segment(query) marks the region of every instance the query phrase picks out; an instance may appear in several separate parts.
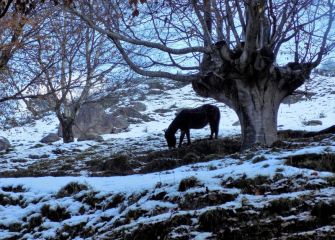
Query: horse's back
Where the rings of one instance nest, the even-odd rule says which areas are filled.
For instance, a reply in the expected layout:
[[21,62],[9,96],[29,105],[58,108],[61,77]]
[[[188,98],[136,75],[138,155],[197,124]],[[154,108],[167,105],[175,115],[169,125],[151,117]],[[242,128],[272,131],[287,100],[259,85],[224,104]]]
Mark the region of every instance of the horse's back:
[[208,124],[208,120],[207,113],[204,108],[200,107],[193,109],[185,109],[183,110],[177,115],[176,120],[178,121],[180,129],[184,130],[191,129],[199,129],[204,127]]
[[199,129],[205,127],[209,122],[213,125],[218,125],[220,118],[220,113],[219,108],[213,105],[207,104],[206,104],[199,107],[191,109],[185,109],[181,110],[174,120],[171,125],[173,128],[177,129],[177,128],[182,130],[185,131],[189,129]]

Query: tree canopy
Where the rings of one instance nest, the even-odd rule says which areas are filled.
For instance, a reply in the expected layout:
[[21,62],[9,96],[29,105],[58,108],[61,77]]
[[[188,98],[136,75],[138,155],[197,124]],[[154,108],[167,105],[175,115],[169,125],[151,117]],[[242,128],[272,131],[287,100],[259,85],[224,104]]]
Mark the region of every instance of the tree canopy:
[[[138,1],[131,1],[136,11],[125,7],[123,2],[116,0],[112,1],[101,0],[97,1],[83,1],[84,12],[71,7],[70,11],[78,16],[90,26],[108,37],[114,44],[130,67],[139,74],[151,77],[162,77],[180,81],[192,82],[194,90],[203,97],[211,97],[226,104],[235,110],[240,120],[242,129],[242,148],[247,148],[256,143],[271,145],[277,138],[277,111],[282,100],[300,86],[308,79],[313,68],[317,67],[323,58],[332,51],[335,45],[333,28],[334,14],[334,1],[308,0],[248,0],[244,1],[208,0],[153,1],[141,5]],[[91,12],[90,18],[85,11]],[[130,46],[137,48],[131,50]]]

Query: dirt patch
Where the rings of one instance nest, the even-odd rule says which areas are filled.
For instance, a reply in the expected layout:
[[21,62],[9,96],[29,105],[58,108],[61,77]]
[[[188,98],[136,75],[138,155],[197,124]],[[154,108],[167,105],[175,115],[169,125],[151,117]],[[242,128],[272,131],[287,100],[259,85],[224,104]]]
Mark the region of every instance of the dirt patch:
[[182,179],[180,182],[178,189],[178,191],[183,192],[191,188],[198,186],[202,185],[201,184],[200,182],[196,177],[192,176],[192,177]]
[[[90,176],[103,176],[128,175],[136,173],[148,173],[173,169],[177,167],[193,163],[206,162],[216,159],[221,159],[228,155],[231,157],[241,158],[243,155],[239,152],[240,148],[240,136],[234,136],[234,137],[210,140],[206,139],[202,139],[195,141],[190,145],[184,145],[180,148],[160,150],[143,150],[144,142],[135,142],[131,143],[129,149],[121,149],[119,152],[111,154],[117,147],[115,143],[109,143],[99,146],[94,146],[89,149],[80,152],[70,151],[59,151],[57,158],[51,161],[44,159],[32,163],[25,168],[20,168],[0,173],[0,177],[26,177],[55,176],[78,176],[85,172]],[[279,137],[286,140],[278,140],[268,151],[273,152],[283,149],[295,149],[309,145],[314,141],[318,141],[322,145],[326,145],[333,137],[328,134],[322,134],[317,136],[309,137],[310,133],[301,131],[286,130],[279,132]],[[311,163],[306,164],[313,169],[329,171],[334,171],[335,164],[334,163],[333,155],[325,156],[319,161],[322,163],[314,165],[313,167]],[[254,164],[266,160],[264,156],[256,156],[254,151],[250,151],[250,158]],[[304,167],[294,157],[291,165]],[[246,156],[245,160],[249,160]]]
[[327,128],[319,131],[313,132],[315,131],[309,131],[291,130],[284,130],[278,131],[278,137],[280,140],[283,139],[292,139],[309,138],[314,137],[315,139],[313,140],[326,138],[328,134],[334,134],[335,132],[335,125],[332,126]]
[[236,188],[241,189],[241,193],[248,194],[256,195],[260,195],[265,193],[271,191],[271,189],[270,185],[272,181],[266,176],[258,176],[255,178],[247,178],[246,175],[241,176],[243,177],[237,179],[229,178],[226,180],[222,182],[222,186],[229,188]]
[[232,154],[238,152],[240,148],[240,140],[237,136],[236,138],[229,138],[210,140],[199,140],[194,142],[190,145],[185,145],[180,148],[173,149],[169,150],[157,151],[149,153],[143,156],[140,156],[135,159],[140,162],[144,162],[144,167],[140,171],[140,173],[147,173],[156,171],[160,171],[172,169],[184,165],[194,163],[203,162],[207,162],[214,159],[222,158],[226,155]]
[[[213,232],[217,239],[265,239],[332,239],[329,233],[325,234],[326,238],[319,238],[320,234],[315,230],[321,227],[334,224],[333,214],[335,209],[333,203],[318,202],[314,207],[301,199],[279,199],[271,201],[268,206],[263,209],[254,209],[249,207],[245,207],[233,210],[220,208],[213,209],[206,211],[199,216],[199,230]],[[304,218],[296,217],[301,213],[305,213],[311,211],[311,217]],[[295,235],[296,234],[307,232],[310,231],[310,236],[306,238],[302,235]],[[285,219],[285,216],[292,218],[289,220]]]
[[90,188],[87,185],[75,182],[71,182],[65,186],[58,191],[57,196],[57,197],[62,198],[67,196],[71,196],[80,192],[84,190],[88,190]]
[[96,173],[91,175],[95,175],[104,176],[121,175],[126,175],[133,174],[133,168],[139,167],[138,166],[138,165],[134,163],[134,162],[131,156],[125,154],[121,154],[119,155],[114,156],[107,158],[97,158],[86,162],[87,165],[90,171]]
[[24,201],[20,198],[12,197],[12,195],[8,194],[6,194],[0,193],[0,206],[14,205],[18,205],[22,207],[24,207]]
[[231,194],[226,193],[218,191],[211,191],[209,192],[203,192],[189,193],[185,194],[183,198],[180,200],[179,207],[183,210],[198,209],[203,208],[207,206],[214,206],[226,203],[232,201],[236,199],[237,195]]
[[301,207],[303,203],[303,201],[297,198],[296,199],[280,198],[281,199],[274,200],[269,203],[269,206],[268,206],[263,210],[269,213],[267,214],[274,214],[278,215],[285,216],[292,213],[292,209],[295,208]]
[[331,153],[327,153],[319,154],[314,153],[310,154],[306,154],[291,156],[287,158],[286,163],[288,165],[301,168],[306,168],[315,170],[320,171],[326,171],[335,172],[335,154]]
[[90,226],[86,226],[86,223],[84,222],[81,223],[68,225],[66,224],[56,232],[56,239],[72,239],[80,237],[80,238],[85,239],[91,237],[95,232],[95,230]]
[[171,169],[176,168],[176,167],[181,165],[180,161],[179,161],[176,159],[172,159],[166,158],[168,159],[162,158],[154,160],[153,160],[145,165],[141,170],[140,173],[148,173],[152,172],[168,170]]
[[[241,177],[235,179],[231,178],[222,181],[222,186],[228,188],[235,188],[240,189],[242,194],[259,195],[269,194],[273,195],[308,190],[316,190],[321,189],[325,187],[330,187],[334,186],[335,182],[332,178],[327,179],[324,181],[312,181],[307,177],[302,176],[304,175],[299,174],[289,177],[285,177],[281,173],[277,173],[271,178],[264,176],[258,176],[254,178],[248,178],[244,175]],[[294,182],[296,184],[291,184]]]
[[114,195],[110,200],[105,203],[103,208],[106,209],[116,208],[118,206],[125,200],[124,194],[123,196],[120,192],[119,194]]
[[[191,215],[186,215],[177,215],[166,221],[159,222],[151,224],[145,224],[141,225],[132,232],[124,231],[115,232],[108,236],[109,239],[122,239],[126,240],[143,239],[176,239],[169,236],[169,235],[174,229],[182,225],[192,225]],[[177,238],[180,239],[192,239],[187,235],[183,238]]]
[[18,185],[16,186],[5,186],[1,188],[4,192],[11,192],[18,193],[25,192],[26,190],[22,185]]
[[46,204],[42,206],[41,211],[42,216],[46,217],[52,221],[56,222],[60,222],[71,217],[70,213],[66,211],[66,209],[60,206],[58,206],[54,208],[47,204]]
[[332,223],[334,226],[335,222],[335,200],[332,201],[328,203],[324,202],[320,202],[316,204],[313,208],[311,212],[311,215],[316,217],[318,219],[319,223],[324,225],[327,224],[331,225]]

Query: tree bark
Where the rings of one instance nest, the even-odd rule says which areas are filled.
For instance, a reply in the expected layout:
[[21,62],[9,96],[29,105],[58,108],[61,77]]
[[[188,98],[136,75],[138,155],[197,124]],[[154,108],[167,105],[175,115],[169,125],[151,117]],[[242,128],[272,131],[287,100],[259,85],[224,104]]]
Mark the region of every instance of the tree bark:
[[[250,148],[255,144],[260,144],[269,146],[277,140],[277,115],[280,104],[285,97],[289,95],[305,81],[309,77],[310,71],[309,65],[303,64],[293,64],[291,63],[284,67],[278,67],[274,65],[272,61],[269,61],[268,56],[263,56],[258,52],[254,61],[247,68],[240,66],[238,61],[232,61],[228,63],[229,67],[222,67],[218,69],[208,69],[205,76],[192,82],[193,89],[201,96],[213,98],[229,106],[235,111],[239,118],[241,126],[241,136],[242,138],[241,151]],[[209,64],[203,64],[204,67]]]
[[275,88],[269,89],[264,90],[266,91],[260,91],[255,87],[249,87],[249,91],[247,95],[246,92],[239,87],[238,89],[238,94],[240,101],[235,103],[233,108],[237,114],[239,118],[241,125],[241,132],[242,136],[241,151],[251,147],[254,144],[260,144],[269,146],[277,140],[277,115],[280,103],[277,92]]
[[74,142],[73,125],[74,127],[74,119],[69,117],[62,116],[58,118],[60,119],[59,120],[61,125],[62,131],[63,142],[66,143]]

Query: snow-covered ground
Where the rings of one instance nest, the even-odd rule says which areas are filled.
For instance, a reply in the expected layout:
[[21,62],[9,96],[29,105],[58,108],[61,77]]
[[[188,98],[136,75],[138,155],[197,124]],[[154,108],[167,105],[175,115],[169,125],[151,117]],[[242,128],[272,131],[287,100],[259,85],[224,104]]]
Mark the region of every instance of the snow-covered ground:
[[[246,205],[262,209],[274,200],[284,198],[294,199],[303,196],[308,196],[312,199],[325,199],[330,201],[335,198],[335,187],[327,183],[328,179],[333,177],[333,173],[294,167],[285,164],[285,160],[291,156],[311,153],[320,154],[335,154],[335,138],[329,138],[320,143],[316,142],[310,145],[291,150],[275,152],[260,149],[253,158],[246,155],[230,156],[203,163],[193,164],[162,172],[124,176],[102,177],[89,177],[85,176],[71,177],[54,177],[0,178],[0,239],[55,239],[63,234],[64,239],[71,239],[72,235],[64,230],[66,226],[81,226],[85,229],[91,228],[96,230],[94,234],[87,233],[87,237],[94,239],[98,236],[106,238],[122,228],[131,228],[143,223],[148,224],[167,220],[179,214],[199,215],[213,208],[236,209]],[[73,154],[73,148],[81,152],[95,146],[99,149],[103,149],[105,143],[111,153],[131,149],[134,142],[145,142],[141,149],[161,150],[166,148],[162,132],[169,124],[175,116],[175,111],[164,113],[154,112],[158,109],[176,109],[184,107],[196,107],[206,103],[212,103],[218,105],[221,111],[220,138],[239,134],[241,128],[235,124],[238,120],[236,114],[230,109],[214,100],[197,97],[189,85],[179,89],[168,90],[162,95],[148,95],[144,103],[147,107],[145,113],[155,120],[131,125],[129,131],[116,134],[103,134],[104,144],[91,141],[64,144],[60,142],[36,147],[42,137],[51,132],[56,132],[58,123],[55,117],[50,115],[32,125],[0,131],[0,135],[9,139],[13,146],[13,150],[0,156],[0,172],[24,168],[38,161],[52,161],[58,157],[54,150],[58,149]],[[279,111],[278,120],[279,129],[289,129],[315,131],[334,125],[335,113],[335,79],[315,75],[312,81],[301,87],[301,91],[307,89],[316,95],[293,104],[282,104]],[[269,194],[261,195],[244,193],[241,189],[228,187],[222,183],[243,177],[252,178],[263,176],[273,180],[280,172],[282,180],[301,178],[294,191],[278,194]],[[230,201],[200,210],[183,208],[179,201],[168,201],[152,200],[154,195],[164,191],[167,199],[186,198],[186,194],[193,194],[199,192],[218,191],[235,197]],[[58,196],[60,189],[72,182],[83,184],[89,188],[62,197]],[[182,179],[196,176],[200,186],[183,191],[177,190]],[[46,205],[55,210],[64,208],[68,214],[58,220],[50,220],[44,210]],[[191,130],[191,139],[206,138],[209,134],[209,127],[199,130]],[[130,212],[139,209],[146,213],[134,218],[118,227],[117,222],[128,217]],[[205,239],[213,234],[193,229],[191,235],[196,239]],[[125,203],[110,207],[106,207],[113,197],[122,195]],[[40,224],[29,228],[26,224],[39,216],[42,220]],[[323,125],[309,126],[305,124],[311,120],[321,120]],[[324,186],[321,190],[305,188],[306,184]],[[87,195],[98,201],[98,205],[89,204]],[[305,219],[311,216],[290,216],[294,219],[300,217]],[[335,231],[334,225],[329,227],[326,232]],[[261,161],[254,161],[258,156],[262,156]],[[134,196],[138,196],[134,202],[130,201]],[[161,213],[152,213],[161,209]],[[273,185],[280,184],[274,180]],[[36,155],[42,158],[31,158]],[[86,238],[82,236],[75,239]]]
[[[111,230],[118,220],[125,218],[132,211],[139,210],[149,212],[157,209],[164,208],[163,213],[140,217],[123,226],[125,228],[132,228],[141,223],[151,224],[169,219],[177,214],[179,208],[178,204],[167,201],[150,200],[155,194],[166,192],[165,198],[173,199],[174,197],[183,198],[187,194],[208,191],[219,191],[225,194],[238,196],[231,201],[211,207],[195,210],[179,210],[179,214],[200,214],[215,208],[237,209],[246,204],[255,208],[264,208],[272,201],[284,198],[293,199],[307,197],[315,199],[335,199],[335,187],[327,185],[326,178],[331,178],[334,174],[327,172],[317,172],[313,170],[296,168],[284,165],[284,159],[288,156],[305,153],[335,153],[335,141],[331,145],[311,147],[294,151],[277,153],[265,152],[259,152],[263,158],[261,162],[253,161],[257,156],[248,160],[229,158],[215,160],[208,162],[184,166],[173,170],[149,174],[109,177],[50,177],[28,178],[9,178],[0,180],[0,196],[10,198],[7,204],[0,205],[0,225],[10,230],[3,230],[0,235],[0,239],[5,239],[11,236],[17,236],[23,239],[54,239],[65,226],[76,226],[82,224],[86,227],[90,226],[96,228],[98,236],[103,236],[107,237]],[[244,176],[251,179],[264,175],[272,180],[279,171],[284,179],[293,179],[298,178],[300,182],[295,183],[289,187],[297,188],[288,193],[260,195],[245,194],[236,188],[228,188],[222,185],[223,181],[238,179]],[[27,233],[17,233],[11,229],[15,226],[25,226],[27,220],[45,214],[42,209],[47,205],[52,209],[63,208],[71,215],[59,220],[44,220],[39,228]],[[59,192],[61,188],[72,182],[85,185],[89,188],[63,197],[59,197]],[[185,193],[177,189],[182,180],[189,177],[196,177],[200,187],[190,189]],[[124,205],[118,205],[109,209],[107,206],[112,197],[118,195],[122,195],[124,199],[128,199]],[[84,197],[90,194],[99,199],[99,206],[92,206]],[[304,188],[307,184],[326,187],[319,190]],[[129,202],[133,195],[141,196],[134,202]],[[330,231],[335,231],[334,226],[330,227]],[[109,219],[105,223],[102,218]],[[280,180],[274,184],[280,185]],[[16,193],[14,189],[20,189]]]
[[[196,96],[190,84],[180,89],[174,89],[166,91],[163,95],[148,95],[145,101],[141,101],[147,106],[147,110],[143,112],[155,120],[136,124],[131,124],[127,132],[123,132],[118,134],[109,134],[103,135],[104,140],[111,143],[118,142],[108,151],[117,152],[122,151],[123,148],[127,148],[132,141],[141,142],[146,139],[145,149],[161,149],[166,148],[162,130],[166,129],[175,116],[176,110],[180,108],[194,108],[206,103],[216,104],[220,109],[221,113],[221,118],[219,136],[224,137],[235,135],[240,133],[240,127],[237,123],[238,119],[234,111],[223,104],[211,99],[206,99]],[[41,158],[51,160],[58,156],[53,153],[56,148],[70,153],[72,149],[80,150],[84,150],[98,143],[92,141],[76,142],[68,144],[63,144],[61,140],[51,145],[40,146],[40,139],[50,133],[57,132],[58,120],[53,114],[37,121],[32,125],[21,127],[17,127],[4,131],[0,131],[0,136],[6,137],[12,144],[14,150],[3,156],[0,162],[0,172],[17,168],[21,168],[36,162],[36,158],[30,156],[41,156]],[[300,90],[315,93],[313,96],[294,104],[281,104],[278,115],[278,130],[287,129],[315,131],[328,127],[334,124],[335,114],[335,79],[316,75],[311,82],[309,82],[301,87]],[[191,130],[191,138],[194,139],[207,137],[210,133],[209,126],[199,130]],[[304,124],[311,120],[320,120],[323,124],[311,126]],[[165,113],[154,112],[160,109],[173,109]],[[152,136],[157,137],[151,140]]]

